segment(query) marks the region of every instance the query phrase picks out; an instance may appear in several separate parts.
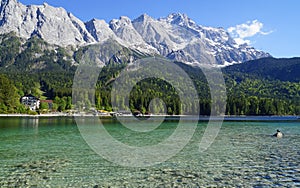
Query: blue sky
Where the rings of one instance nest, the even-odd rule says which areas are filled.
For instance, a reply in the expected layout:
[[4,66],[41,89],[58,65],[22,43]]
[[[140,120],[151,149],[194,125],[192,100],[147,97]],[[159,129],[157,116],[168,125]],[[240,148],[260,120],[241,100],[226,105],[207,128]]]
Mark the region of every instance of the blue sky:
[[111,19],[118,18],[123,15],[133,19],[144,13],[145,13],[155,18],[164,17],[171,13],[178,12],[186,14],[199,25],[217,27],[222,27],[231,32],[234,37],[241,42],[246,42],[258,49],[268,52],[275,57],[300,57],[300,10],[300,1],[296,0],[252,0],[250,1],[236,0],[153,0],[77,0],[73,1],[69,0],[19,0],[24,4],[42,4],[44,1],[53,6],[64,7],[67,11],[71,12],[83,21],[87,21],[93,18],[103,19],[109,22]]

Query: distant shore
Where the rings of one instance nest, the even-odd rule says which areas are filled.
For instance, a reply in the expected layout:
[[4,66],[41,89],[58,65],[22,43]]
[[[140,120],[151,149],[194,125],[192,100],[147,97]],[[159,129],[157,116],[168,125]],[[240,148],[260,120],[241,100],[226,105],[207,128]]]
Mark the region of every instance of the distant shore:
[[[300,121],[300,116],[298,115],[287,115],[259,116],[254,116],[236,115],[232,116],[228,115],[218,116],[198,116],[200,117],[189,115],[152,115],[148,116],[146,115],[144,116],[138,116],[138,118],[161,117],[165,117],[170,120],[174,119],[178,119],[183,117],[185,119],[193,119],[197,118],[201,121],[202,120],[206,121],[210,120],[223,121],[264,121]],[[29,117],[33,118],[46,117],[44,118],[51,117],[97,117],[106,119],[107,118],[114,118],[117,116],[113,116],[109,114],[101,114],[81,113],[77,113],[73,114],[67,113],[48,113],[44,114],[39,114],[35,115],[25,114],[0,114],[0,118],[3,117]],[[117,117],[126,118],[130,118],[135,116],[129,115],[120,115]]]
[[61,113],[48,113],[44,114],[38,114],[34,115],[26,114],[0,114],[0,117],[65,117],[82,116],[95,116],[92,114],[77,114]]

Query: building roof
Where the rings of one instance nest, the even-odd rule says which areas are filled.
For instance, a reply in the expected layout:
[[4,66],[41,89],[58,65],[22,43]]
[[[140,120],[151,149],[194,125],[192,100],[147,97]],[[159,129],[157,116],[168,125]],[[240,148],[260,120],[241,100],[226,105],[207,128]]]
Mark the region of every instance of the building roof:
[[21,98],[25,97],[29,97],[33,98],[38,99],[38,98],[31,94],[28,94],[24,96]]
[[53,103],[53,100],[40,100],[40,102],[47,103]]

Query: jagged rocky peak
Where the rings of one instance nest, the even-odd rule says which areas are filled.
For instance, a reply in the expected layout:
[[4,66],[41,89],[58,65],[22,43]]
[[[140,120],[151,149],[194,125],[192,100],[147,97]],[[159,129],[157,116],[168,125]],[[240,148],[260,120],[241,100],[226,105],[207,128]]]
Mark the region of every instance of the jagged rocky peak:
[[134,22],[146,22],[155,21],[155,19],[148,15],[144,13],[145,14],[143,14],[137,18],[132,21]]
[[165,23],[159,21],[152,18],[146,14],[144,14],[139,17],[133,21],[133,25],[135,29],[143,38],[147,43],[151,45],[159,51],[160,51],[161,55],[165,55],[171,51],[169,50],[175,48],[173,41],[174,40],[176,40],[176,36],[173,36],[170,32],[169,27],[170,26]]
[[164,21],[170,24],[178,25],[183,26],[194,26],[197,24],[194,21],[189,18],[186,14],[176,13],[171,13],[173,14],[169,14],[167,17],[163,18],[160,18],[159,21]]
[[95,40],[86,29],[84,23],[70,13],[68,13],[65,9],[53,7],[45,3],[42,5],[32,5],[26,6],[20,3],[15,0],[2,0],[1,3],[0,16],[1,28],[0,33],[5,33],[13,31],[17,33],[21,37],[25,38],[29,38],[34,35],[36,35],[42,38],[48,42],[53,44],[57,44],[62,46],[73,45],[80,45],[84,44],[88,42],[92,42]]
[[109,24],[111,29],[114,30],[118,30],[118,29],[126,26],[130,26],[131,25],[131,21],[130,18],[129,18],[125,16],[121,16],[119,19],[115,19],[111,20]]
[[[269,54],[255,49],[247,45],[238,45],[230,35],[222,28],[209,27],[198,25],[185,14],[177,13],[169,14],[166,18],[155,19],[148,15],[144,14],[133,20],[123,15],[118,19],[114,19],[107,23],[103,20],[93,19],[85,23],[64,9],[51,6],[46,3],[42,5],[30,5],[26,6],[16,0],[0,0],[0,34],[14,32],[20,37],[27,39],[33,36],[37,36],[49,43],[64,46],[73,45],[77,46],[93,44],[97,42],[101,43],[109,39],[113,39],[123,46],[145,53],[156,54],[167,57],[173,60],[179,60],[187,63],[191,63],[190,61],[207,64],[217,63],[221,65],[234,63],[238,63],[263,57],[269,57]],[[209,59],[210,62],[205,62]]]
[[113,31],[110,29],[109,24],[106,23],[105,20],[103,20],[93,19],[85,23],[85,25],[88,31],[94,38],[97,42],[105,41],[106,40],[110,38],[112,39],[116,39],[116,37]]
[[122,16],[118,19],[113,19],[109,24],[111,29],[119,39],[123,40],[121,41],[119,41],[123,44],[128,47],[134,48],[140,50],[138,51],[148,52],[146,51],[153,53],[157,53],[157,51],[151,46],[146,43],[143,38],[134,27],[131,21],[128,17],[124,16]]

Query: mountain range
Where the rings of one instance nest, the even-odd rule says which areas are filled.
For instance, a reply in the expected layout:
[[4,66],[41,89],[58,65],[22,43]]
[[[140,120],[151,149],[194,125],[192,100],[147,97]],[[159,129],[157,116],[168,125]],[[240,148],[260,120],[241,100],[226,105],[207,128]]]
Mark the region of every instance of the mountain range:
[[36,36],[50,44],[54,44],[63,47],[72,46],[76,48],[93,44],[98,43],[100,44],[109,40],[113,40],[124,47],[150,55],[158,55],[166,57],[171,60],[183,62],[187,64],[202,64],[215,66],[219,65],[223,66],[271,56],[269,53],[257,50],[246,44],[238,45],[225,29],[202,26],[197,24],[186,15],[179,13],[174,13],[162,18],[156,19],[144,14],[133,20],[123,15],[118,19],[114,19],[107,23],[103,20],[93,19],[85,23],[64,9],[51,6],[46,3],[42,5],[24,5],[16,0],[0,0],[0,34],[5,34],[13,31],[19,37],[26,39]]

